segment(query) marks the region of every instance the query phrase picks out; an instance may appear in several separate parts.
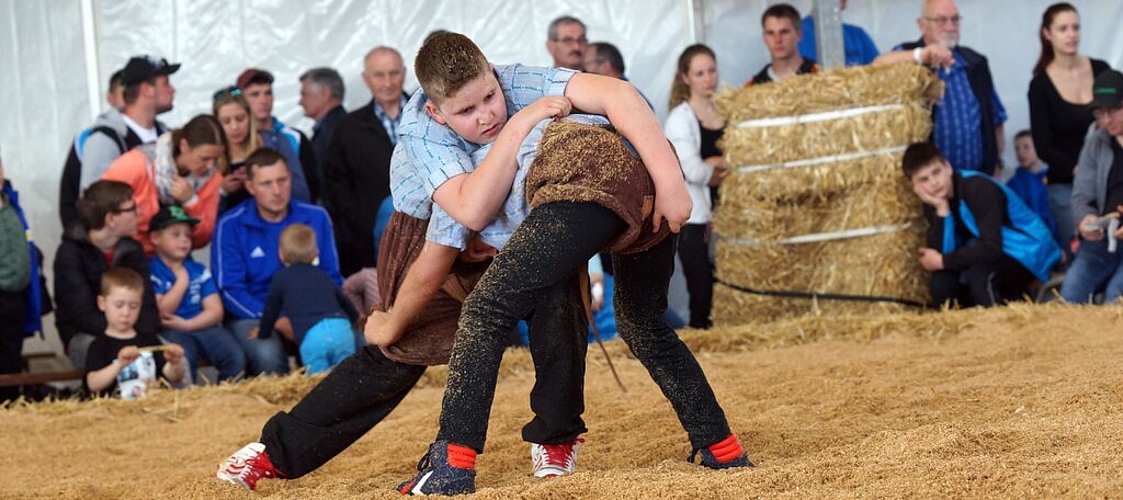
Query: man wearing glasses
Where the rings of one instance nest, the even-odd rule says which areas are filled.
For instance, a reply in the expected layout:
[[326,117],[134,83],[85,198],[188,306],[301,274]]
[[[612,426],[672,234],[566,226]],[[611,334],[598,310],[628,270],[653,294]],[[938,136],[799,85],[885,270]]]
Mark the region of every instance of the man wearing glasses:
[[[137,208],[131,187],[121,182],[101,180],[90,185],[77,202],[78,221],[65,231],[54,261],[54,287],[56,302],[55,319],[60,338],[73,365],[78,368],[85,368],[88,347],[96,337],[104,335],[107,325],[105,316],[97,307],[97,297],[101,288],[101,277],[109,268],[128,267],[146,278],[149,274],[148,262],[140,243],[132,238],[137,229]],[[156,334],[160,327],[160,318],[151,283],[147,278],[140,313],[135,329]]]
[[549,24],[546,48],[553,58],[553,66],[566,68],[581,71],[583,63],[583,55],[587,45],[586,28],[583,22],[576,18],[568,15],[556,18]]
[[933,111],[934,125],[932,139],[956,170],[978,171],[993,175],[997,170],[1004,145],[1004,123],[1007,118],[1007,113],[996,91],[986,58],[972,49],[958,44],[962,18],[954,0],[926,0],[917,22],[922,35],[920,41],[901,44],[876,59],[875,64],[910,62],[932,66],[945,84],[944,95]]
[[1096,292],[1104,290],[1104,303],[1116,302],[1123,294],[1123,251],[1117,248],[1117,240],[1123,236],[1123,229],[1119,228],[1118,217],[1123,205],[1123,108],[1123,74],[1113,70],[1107,70],[1096,76],[1093,87],[1093,100],[1089,105],[1096,117],[1098,128],[1088,136],[1081,151],[1074,181],[1071,202],[1072,220],[1078,229],[1081,242],[1073,262],[1067,272],[1061,290],[1061,295],[1068,303],[1088,303]]

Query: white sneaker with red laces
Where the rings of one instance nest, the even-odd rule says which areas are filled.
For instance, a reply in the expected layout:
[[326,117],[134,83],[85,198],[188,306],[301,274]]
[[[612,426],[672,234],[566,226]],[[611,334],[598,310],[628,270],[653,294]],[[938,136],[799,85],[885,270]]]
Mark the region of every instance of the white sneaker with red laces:
[[539,478],[554,477],[572,473],[576,470],[577,456],[580,445],[585,441],[582,437],[569,442],[560,444],[542,444],[532,443],[530,449],[534,476]]
[[246,445],[229,457],[219,465],[216,474],[217,478],[243,487],[253,492],[258,481],[263,478],[285,478],[284,474],[276,470],[265,451],[265,446],[261,443],[254,442]]

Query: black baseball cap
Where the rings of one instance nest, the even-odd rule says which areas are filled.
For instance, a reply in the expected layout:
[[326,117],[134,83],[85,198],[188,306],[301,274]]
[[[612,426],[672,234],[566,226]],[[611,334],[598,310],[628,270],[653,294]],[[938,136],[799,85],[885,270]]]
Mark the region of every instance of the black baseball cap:
[[193,227],[201,221],[192,217],[185,212],[183,208],[177,205],[168,205],[161,208],[151,220],[149,226],[149,231],[154,231],[162,229],[173,224],[182,223],[186,223]]
[[139,84],[158,76],[165,76],[177,72],[181,65],[177,63],[173,65],[163,58],[159,58],[149,55],[143,55],[131,57],[122,71],[122,81],[125,86],[130,86]]
[[1112,109],[1118,108],[1123,102],[1123,74],[1115,70],[1105,70],[1095,77],[1093,88],[1093,99],[1088,106],[1093,109],[1101,108]]

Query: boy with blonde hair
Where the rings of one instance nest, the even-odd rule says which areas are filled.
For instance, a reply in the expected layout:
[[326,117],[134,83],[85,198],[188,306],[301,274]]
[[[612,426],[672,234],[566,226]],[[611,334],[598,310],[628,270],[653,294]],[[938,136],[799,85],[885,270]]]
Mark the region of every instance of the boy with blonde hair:
[[[667,285],[673,269],[674,239],[662,226],[663,218],[675,233],[688,218],[691,204],[678,163],[652,112],[632,86],[605,77],[517,66],[492,68],[471,40],[454,32],[433,37],[421,49],[415,62],[425,114],[403,117],[402,142],[410,160],[391,171],[396,203],[404,207],[426,194],[451,217],[469,229],[482,230],[508,200],[517,170],[513,166],[519,145],[538,121],[521,120],[517,112],[508,123],[508,102],[517,110],[539,105],[555,111],[555,118],[567,115],[571,107],[606,116],[616,129],[557,122],[544,131],[533,166],[527,174],[525,198],[531,208],[466,300],[455,339],[437,439],[420,465],[418,476],[398,486],[402,494],[460,494],[474,491],[475,457],[483,448],[503,347],[502,336],[532,309],[538,295],[573,282],[591,256],[603,249],[613,252],[618,287],[616,301],[620,334],[670,400],[704,466],[712,468],[743,467],[751,464],[729,426],[697,361],[665,321]],[[583,359],[584,349],[569,343],[558,343],[559,353],[534,353],[536,363],[567,356]],[[575,446],[584,427],[578,413],[568,441],[557,442],[568,461],[575,460]],[[471,152],[493,142],[487,157],[472,171]],[[583,384],[574,377],[574,392],[579,392]],[[422,194],[408,188],[412,184],[424,187]],[[546,336],[531,337],[532,347]],[[552,393],[560,403],[569,396]],[[565,402],[552,407],[565,412]]]
[[103,274],[101,289],[97,299],[98,308],[105,314],[107,325],[104,336],[96,339],[90,344],[87,356],[85,383],[90,392],[105,394],[111,393],[121,385],[121,396],[127,399],[134,399],[143,395],[146,389],[155,382],[156,374],[160,374],[170,382],[177,383],[183,380],[186,372],[183,348],[177,344],[162,344],[153,332],[135,330],[135,326],[138,319],[145,287],[143,277],[134,270],[122,267],[109,270]]
[[285,268],[276,273],[271,282],[259,328],[250,333],[250,338],[269,337],[282,310],[292,323],[294,340],[299,346],[300,355],[308,374],[312,375],[327,371],[355,352],[355,337],[352,330],[352,323],[359,315],[352,302],[324,272],[313,264],[319,256],[315,231],[308,225],[297,223],[284,228],[279,239],[279,257]]

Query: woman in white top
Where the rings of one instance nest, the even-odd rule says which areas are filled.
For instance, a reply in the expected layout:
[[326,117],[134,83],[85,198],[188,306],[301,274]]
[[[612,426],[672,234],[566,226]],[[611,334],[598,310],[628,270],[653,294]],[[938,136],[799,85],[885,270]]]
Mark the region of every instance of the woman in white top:
[[718,72],[714,52],[706,45],[696,44],[686,48],[678,59],[677,70],[673,81],[669,105],[671,109],[664,125],[665,133],[676,149],[693,203],[693,210],[687,223],[680,233],[678,252],[683,268],[689,294],[690,314],[689,326],[695,328],[707,328],[711,325],[710,316],[714,280],[713,265],[709,255],[709,238],[713,201],[711,189],[717,187],[728,171],[722,154],[716,143],[723,133],[724,120],[717,112],[712,99],[718,83]]

